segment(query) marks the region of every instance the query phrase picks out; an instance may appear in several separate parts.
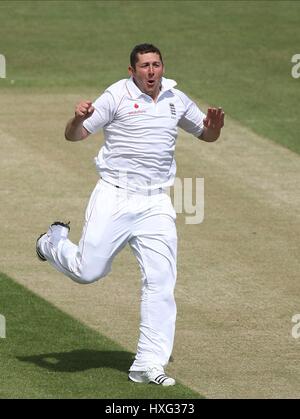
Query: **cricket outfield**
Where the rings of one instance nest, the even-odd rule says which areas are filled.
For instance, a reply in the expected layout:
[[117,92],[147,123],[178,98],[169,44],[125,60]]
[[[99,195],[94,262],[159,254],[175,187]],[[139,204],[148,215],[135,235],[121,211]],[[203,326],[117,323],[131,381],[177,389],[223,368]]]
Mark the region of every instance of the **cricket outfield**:
[[[196,394],[210,398],[298,398],[300,385],[299,342],[292,334],[292,317],[300,312],[299,251],[300,162],[297,133],[299,119],[291,102],[296,100],[289,89],[298,89],[300,82],[291,78],[289,71],[278,66],[273,78],[274,86],[281,84],[283,102],[288,109],[286,114],[280,109],[282,118],[281,135],[292,140],[285,147],[279,144],[279,133],[273,135],[274,127],[270,130],[269,107],[265,113],[257,110],[278,99],[268,83],[255,99],[248,90],[251,77],[255,80],[270,62],[259,61],[257,70],[250,66],[249,74],[238,75],[232,58],[232,71],[241,90],[230,98],[226,89],[231,80],[223,81],[224,87],[215,90],[211,80],[215,77],[214,66],[210,67],[204,88],[197,90],[197,82],[184,80],[184,71],[167,64],[168,76],[178,80],[180,89],[184,85],[204,111],[209,105],[228,103],[225,129],[221,139],[213,144],[202,143],[180,131],[176,154],[179,178],[205,178],[205,218],[200,225],[186,225],[185,214],[178,214],[177,222],[179,241],[178,278],[176,293],[178,309],[177,330],[173,358],[168,369],[183,385],[178,393],[168,393],[169,397],[192,397]],[[15,47],[10,36],[6,35],[9,48],[0,52],[6,55],[8,77],[0,84],[1,202],[1,270],[19,284],[43,298],[34,314],[37,318],[45,300],[51,304],[72,318],[79,321],[88,336],[86,344],[70,357],[72,362],[92,355],[91,374],[84,379],[97,380],[97,372],[105,375],[114,363],[97,361],[100,351],[91,352],[95,345],[93,331],[107,337],[108,341],[101,353],[114,351],[116,363],[121,362],[122,375],[116,378],[125,389],[126,365],[136,348],[139,317],[139,269],[128,247],[118,255],[107,278],[89,286],[77,285],[37,260],[34,251],[36,237],[46,229],[49,222],[59,219],[71,220],[70,238],[75,242],[80,238],[86,203],[98,178],[92,161],[102,142],[102,135],[77,144],[66,142],[63,137],[65,124],[72,114],[75,103],[82,98],[94,99],[105,85],[121,77],[115,67],[109,75],[105,67],[105,80],[101,80],[98,90],[95,74],[91,86],[86,80],[86,70],[80,70],[77,81],[64,75],[67,87],[56,88],[55,82],[64,83],[53,65],[48,81],[41,78],[35,67],[37,83],[28,76],[35,51],[29,50],[23,65],[9,54]],[[22,341],[15,335],[10,335],[10,320],[7,316],[7,338],[0,341],[0,348],[12,344],[8,364],[14,372],[10,397],[31,397],[23,390],[24,382],[21,378],[21,365],[31,360],[44,373],[41,362],[42,354],[58,354],[58,348],[48,353],[41,336],[30,335]],[[40,12],[40,21],[60,30],[49,5],[33,10],[29,2],[23,6],[16,2],[24,18]],[[67,319],[57,323],[62,344],[59,353],[76,348],[76,325],[74,332]],[[209,19],[217,2],[204,7],[189,2],[191,10],[183,15],[178,25],[187,24],[195,12]],[[65,371],[57,369],[59,384],[53,381],[53,388],[68,382],[75,390],[65,393],[65,397],[88,397],[92,394],[80,393],[74,377],[71,382]],[[272,39],[262,45],[274,62],[284,60],[284,42],[289,46],[283,35],[279,49],[272,50]],[[119,59],[111,56],[109,39],[105,37],[106,53],[126,78],[126,62],[121,70],[124,46],[116,42],[116,52],[121,48]],[[16,313],[21,306],[24,316],[19,312],[19,334],[24,318],[30,330],[32,307],[21,303],[14,305]],[[78,21],[84,6],[77,2],[73,18],[65,23],[71,30]],[[113,15],[121,20],[120,11],[125,14],[125,9],[112,10],[105,7],[101,10],[109,22]],[[174,3],[171,19],[180,18],[181,2],[158,2],[163,9],[167,3]],[[234,11],[247,23],[245,30],[255,30],[251,17],[243,16],[242,5]],[[129,9],[141,17],[144,6],[129,1]],[[150,397],[142,389],[137,396],[132,385],[129,393],[120,393],[128,397]],[[126,35],[126,47],[128,51],[137,38],[137,32]],[[298,23],[291,9],[291,15],[280,20],[287,26]],[[170,62],[176,52],[163,36],[161,49],[170,47]],[[237,44],[241,21],[231,27],[236,36],[230,34]],[[26,357],[16,356],[25,341],[29,347]],[[0,314],[5,315],[6,299],[2,292]],[[29,42],[38,22],[25,32]],[[13,286],[7,297],[12,301],[18,301]],[[13,76],[9,75],[10,60],[18,69]],[[178,61],[184,61],[185,50],[176,51]],[[201,55],[190,59],[195,71]],[[1,392],[6,383],[1,381],[0,397],[8,397],[10,392]],[[219,16],[221,28],[229,21],[229,10],[226,19]],[[278,18],[274,5],[269,25]],[[30,339],[38,343],[30,357]],[[70,42],[62,41],[60,55],[72,40],[70,35]],[[49,30],[48,45],[51,51],[53,31]],[[55,328],[46,342],[55,341]],[[9,368],[4,365],[2,377],[9,375]],[[230,66],[230,56],[222,68],[227,71]],[[110,393],[102,393],[103,397],[114,397],[113,387]],[[125,349],[121,361],[116,360],[121,349]],[[12,15],[12,8],[6,8],[7,19]],[[0,281],[2,285],[11,281],[5,276]],[[158,39],[162,29],[157,28],[154,37]],[[46,388],[39,396],[50,397]],[[228,55],[232,44],[224,45]],[[245,2],[248,9],[255,16],[250,4]],[[40,393],[36,384],[35,397]],[[70,58],[75,50],[68,50]],[[70,332],[73,339],[66,341]],[[152,396],[159,397],[156,389]],[[130,22],[129,14],[124,19]]]

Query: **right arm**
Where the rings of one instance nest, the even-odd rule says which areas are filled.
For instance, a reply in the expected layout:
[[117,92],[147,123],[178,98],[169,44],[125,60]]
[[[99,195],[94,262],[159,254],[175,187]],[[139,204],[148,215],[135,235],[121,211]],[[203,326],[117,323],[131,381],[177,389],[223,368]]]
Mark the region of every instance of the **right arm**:
[[66,140],[71,141],[79,141],[87,138],[90,133],[83,127],[83,122],[93,114],[94,108],[91,101],[83,101],[76,105],[75,112],[75,116],[67,123],[65,131],[65,136]]

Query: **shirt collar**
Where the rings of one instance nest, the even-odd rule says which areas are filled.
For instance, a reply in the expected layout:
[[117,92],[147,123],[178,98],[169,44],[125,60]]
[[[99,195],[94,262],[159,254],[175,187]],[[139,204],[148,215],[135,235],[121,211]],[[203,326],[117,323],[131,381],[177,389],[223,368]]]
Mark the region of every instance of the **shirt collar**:
[[[126,85],[130,95],[133,99],[136,99],[145,94],[138,87],[134,82],[132,76],[127,80]],[[161,88],[160,94],[171,89],[177,85],[176,81],[162,77]]]

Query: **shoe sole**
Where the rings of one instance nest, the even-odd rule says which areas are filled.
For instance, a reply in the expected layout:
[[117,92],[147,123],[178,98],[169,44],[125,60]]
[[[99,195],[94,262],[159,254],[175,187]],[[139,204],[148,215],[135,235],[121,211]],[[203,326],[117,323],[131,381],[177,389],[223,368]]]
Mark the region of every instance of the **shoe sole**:
[[44,262],[47,261],[47,260],[43,254],[41,252],[38,247],[38,242],[40,238],[46,234],[47,233],[42,233],[38,238],[36,242],[36,251],[37,257],[38,257],[40,261]]
[[60,222],[61,221],[57,221],[53,223],[52,223],[50,227],[55,226],[59,226],[64,227],[68,229],[69,232],[70,230],[70,221],[66,223]]
[[175,380],[172,378],[165,375],[162,375],[157,377],[156,376],[155,380],[154,380],[150,382],[154,383],[158,385],[167,386],[174,386],[175,384]]
[[128,375],[128,379],[133,382],[143,384],[154,384],[164,386],[173,386],[177,383],[176,382],[173,378],[167,377],[167,376],[163,374],[157,377],[158,381],[152,380],[147,379],[146,377],[144,378],[141,377],[137,378],[131,373]]

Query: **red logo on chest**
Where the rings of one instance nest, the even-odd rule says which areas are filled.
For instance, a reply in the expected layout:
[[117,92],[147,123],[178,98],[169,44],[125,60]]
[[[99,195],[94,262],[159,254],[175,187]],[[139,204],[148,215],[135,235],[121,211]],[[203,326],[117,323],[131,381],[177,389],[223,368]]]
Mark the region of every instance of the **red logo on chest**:
[[[136,103],[133,105],[134,109],[135,110],[131,110],[133,111],[128,112],[128,115],[136,115],[146,113],[146,110],[144,110],[140,109],[140,105]],[[131,104],[130,107],[132,106]]]

